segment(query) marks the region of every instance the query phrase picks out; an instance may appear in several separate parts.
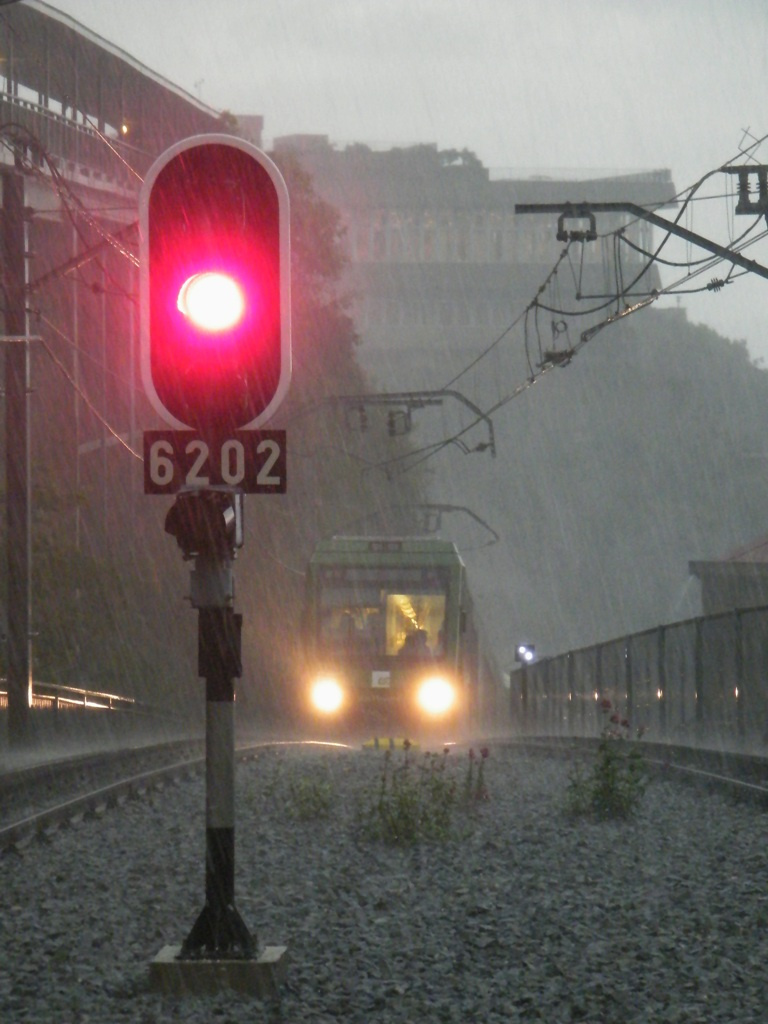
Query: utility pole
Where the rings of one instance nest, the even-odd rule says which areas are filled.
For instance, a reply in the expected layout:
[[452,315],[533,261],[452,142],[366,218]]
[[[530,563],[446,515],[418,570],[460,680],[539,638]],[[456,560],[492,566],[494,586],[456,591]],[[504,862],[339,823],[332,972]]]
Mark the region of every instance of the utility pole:
[[7,536],[7,655],[8,739],[11,746],[22,746],[30,740],[32,675],[31,626],[31,500],[29,400],[30,368],[26,305],[26,234],[24,216],[24,179],[19,172],[2,173],[2,253],[5,300],[5,361]]

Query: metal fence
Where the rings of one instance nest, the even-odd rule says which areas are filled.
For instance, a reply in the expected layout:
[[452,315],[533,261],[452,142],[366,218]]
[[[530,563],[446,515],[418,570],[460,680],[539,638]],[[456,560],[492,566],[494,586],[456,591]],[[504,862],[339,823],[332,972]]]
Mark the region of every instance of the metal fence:
[[768,745],[768,606],[741,610],[670,624],[541,660],[511,673],[512,717],[523,735],[596,736],[618,715],[616,726],[631,735],[643,735],[652,741],[763,751]]

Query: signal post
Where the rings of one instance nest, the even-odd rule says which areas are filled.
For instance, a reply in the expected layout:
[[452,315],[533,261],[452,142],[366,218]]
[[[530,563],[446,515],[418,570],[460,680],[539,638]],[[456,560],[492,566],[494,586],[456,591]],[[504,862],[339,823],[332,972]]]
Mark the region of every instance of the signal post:
[[175,495],[164,529],[176,539],[185,560],[193,560],[190,599],[198,614],[198,671],[206,685],[206,790],[205,903],[182,944],[163,948],[150,966],[150,983],[155,990],[176,995],[205,993],[225,987],[261,995],[274,992],[284,969],[285,947],[261,947],[235,906],[235,767],[234,682],[241,674],[241,616],[235,612],[233,562],[243,542],[243,494],[286,492],[286,432],[261,429],[285,397],[290,378],[290,341],[288,193],[278,168],[262,152],[239,138],[207,134],[182,141],[163,153],[149,170],[140,195],[142,380],[151,404],[171,429],[144,432],[145,493]]

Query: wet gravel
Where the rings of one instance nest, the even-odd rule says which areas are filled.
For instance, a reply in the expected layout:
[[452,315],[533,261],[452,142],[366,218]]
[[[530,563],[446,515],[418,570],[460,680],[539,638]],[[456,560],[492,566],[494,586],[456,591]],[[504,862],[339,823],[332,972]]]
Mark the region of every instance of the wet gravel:
[[[403,848],[361,836],[358,815],[375,800],[383,755],[373,752],[282,749],[238,768],[237,901],[242,916],[264,944],[289,946],[288,974],[278,999],[263,1001],[229,993],[207,998],[164,999],[148,991],[148,963],[164,945],[182,942],[202,904],[203,885],[204,798],[202,781],[196,778],[86,821],[3,858],[0,922],[0,1020],[14,1024],[115,1024],[308,1022],[504,1024],[543,1021],[553,1024],[666,1024],[764,1024],[768,971],[768,815],[755,808],[660,780],[651,783],[635,820],[617,823],[568,819],[563,810],[568,764],[494,747],[486,764],[487,799],[456,815],[451,838]],[[447,759],[461,789],[468,764],[467,753],[456,750]],[[301,820],[298,811],[320,812],[326,795],[333,799],[327,816]]]

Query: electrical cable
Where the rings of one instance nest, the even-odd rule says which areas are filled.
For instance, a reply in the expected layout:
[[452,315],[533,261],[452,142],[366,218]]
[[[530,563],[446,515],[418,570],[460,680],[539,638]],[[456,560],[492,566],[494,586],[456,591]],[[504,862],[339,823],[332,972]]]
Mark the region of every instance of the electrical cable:
[[[522,320],[524,331],[523,341],[531,377],[486,411],[485,416],[490,417],[493,413],[533,385],[543,374],[560,363],[545,362],[536,374],[531,366],[528,333],[528,317],[534,306],[561,316],[585,316],[617,302],[632,289],[658,258],[661,251],[674,233],[668,229],[654,252],[646,254],[648,258],[645,265],[625,287],[621,261],[620,240],[616,237],[627,229],[625,224],[621,229],[607,232],[602,237],[614,237],[614,272],[618,291],[605,303],[590,310],[567,311],[542,303],[539,297],[553,277],[559,264],[567,253],[566,249],[533,300],[529,303],[518,317],[487,348],[451,380],[451,385],[476,365],[507,336]],[[677,283],[646,294],[640,301],[617,312],[600,323],[582,333],[580,340],[570,352],[568,361],[600,330],[612,323],[651,304],[661,295],[670,293]],[[456,442],[481,421],[476,419],[462,430],[441,442],[434,443],[378,465],[383,466],[418,456],[403,471],[409,471],[447,446]],[[740,153],[725,164],[704,174],[685,194],[685,198],[672,224],[678,223],[702,186],[714,175],[739,159]],[[724,261],[725,256],[696,262],[698,269],[685,276],[682,281],[687,281]],[[754,222],[740,237],[745,240],[740,248],[745,248],[764,237],[765,232],[754,238],[747,237],[755,226]],[[753,149],[767,138],[768,133],[755,143]],[[723,283],[729,282],[732,276],[730,271]],[[714,290],[708,286],[705,290]]]
[[[535,300],[535,298],[510,324],[503,332],[499,335],[459,373],[437,390],[445,390],[451,387],[468,372],[498,346],[526,315]],[[552,278],[556,275],[560,265],[567,255],[571,243],[569,242],[563,250],[542,284],[537,291],[537,296],[543,292]]]
[[37,313],[39,319],[76,353],[82,358],[86,359],[100,371],[106,374],[115,382],[137,395],[142,393],[136,385],[132,386],[130,382],[103,363],[100,358],[89,352],[76,343],[43,313]]
[[[723,256],[712,256],[706,264],[679,279],[671,284],[659,290],[659,294],[666,294],[670,288],[674,288],[712,269],[722,263],[727,262],[727,258]],[[741,243],[735,250],[738,254],[742,252],[751,245],[768,237],[768,229],[764,229],[760,234]],[[749,273],[748,270],[743,273]]]
[[92,121],[87,115],[84,115],[86,121],[91,128],[123,165],[141,182],[143,182],[142,176],[135,170],[115,147],[111,142]]
[[[574,355],[590,341],[596,334],[609,325],[650,305],[656,299],[654,295],[609,317],[583,332],[578,343],[572,349]],[[402,471],[407,473],[447,446],[455,443],[464,435],[480,423],[483,420],[479,417],[450,437],[409,454],[422,456]],[[543,376],[559,364],[550,362],[545,364],[533,377],[521,383],[513,391],[487,410],[483,416],[489,417],[530,388]]]
[[[698,260],[678,261],[665,260],[658,257],[654,257],[654,261],[670,267],[690,267],[700,265],[711,262],[712,256],[709,255]],[[754,220],[739,236],[730,240],[729,247],[733,248],[747,238],[750,233],[762,222],[763,217],[760,213]],[[632,241],[624,236],[621,237],[624,244],[644,255],[648,256],[652,255]],[[719,259],[724,259],[724,257],[719,257]]]
[[76,381],[62,361],[58,358],[45,340],[41,338],[41,344],[44,350],[89,410],[108,432],[135,458],[144,463],[143,455],[132,448],[101,414]]
[[[532,299],[521,312],[489,345],[442,387],[448,389],[475,367],[521,324],[529,377],[489,409],[486,418],[533,385],[543,374],[562,362],[548,361],[542,343],[539,315],[542,310],[564,318],[591,316],[616,303],[616,312],[582,333],[580,340],[569,351],[568,362],[592,337],[606,326],[648,305],[662,294],[676,294],[674,289],[722,262],[724,257],[682,262],[663,259],[660,254],[674,233],[670,228],[652,253],[625,237],[626,228],[640,219],[635,218],[621,227],[597,237],[612,240],[612,276],[616,286],[614,294],[606,297],[607,301],[588,309],[568,310],[562,308],[562,301],[550,305],[540,298],[556,281],[559,267],[566,258],[575,282],[576,278],[568,242]],[[30,170],[52,185],[79,238],[85,241],[72,208],[110,245],[136,266],[139,259],[98,223],[62,176],[38,139],[21,124],[8,122],[0,126],[0,141],[11,148]],[[649,269],[657,262],[666,266],[697,268],[673,284],[644,295],[643,301],[619,309],[622,298],[626,297]],[[700,197],[696,194],[712,176],[742,158],[754,159],[752,154],[768,136],[758,139],[721,166],[706,173],[688,189],[678,193],[675,199],[684,197],[672,225],[689,215],[689,206],[713,197]],[[419,455],[423,456],[406,468],[410,469],[448,445],[460,443],[463,436],[483,419],[479,417],[453,436],[374,465],[378,468]],[[141,459],[106,422],[45,342],[43,346],[95,416],[132,455]],[[625,282],[621,251],[622,242],[646,258],[645,264],[629,282]],[[47,166],[50,178],[26,157],[19,134],[23,136]],[[137,178],[142,179],[97,127],[89,126]],[[766,231],[751,239],[747,236],[756,228],[754,222],[739,238],[745,248],[764,237]],[[538,351],[538,371],[534,368],[530,353],[530,345],[534,334]],[[582,241],[579,269],[577,297],[581,297],[580,286],[583,279],[584,245]],[[136,298],[116,284],[122,296],[134,302]],[[296,412],[294,417],[326,403],[322,402]],[[732,266],[723,284],[737,277]],[[711,284],[691,291],[720,290]],[[45,316],[44,321],[66,339]],[[99,262],[100,269],[116,283]],[[669,199],[656,207],[668,205]]]
[[[74,205],[87,223],[112,247],[136,266],[139,265],[138,257],[123,246],[119,239],[104,229],[72,189],[57,167],[55,161],[47,151],[39,139],[23,125],[13,121],[0,124],[0,143],[5,144],[22,162],[29,171],[34,174],[53,190],[61,201],[63,209],[81,239],[83,238],[66,198]],[[27,146],[34,149],[47,166],[48,174],[43,173],[36,165],[27,158],[23,149],[19,150],[18,132],[26,139]]]

